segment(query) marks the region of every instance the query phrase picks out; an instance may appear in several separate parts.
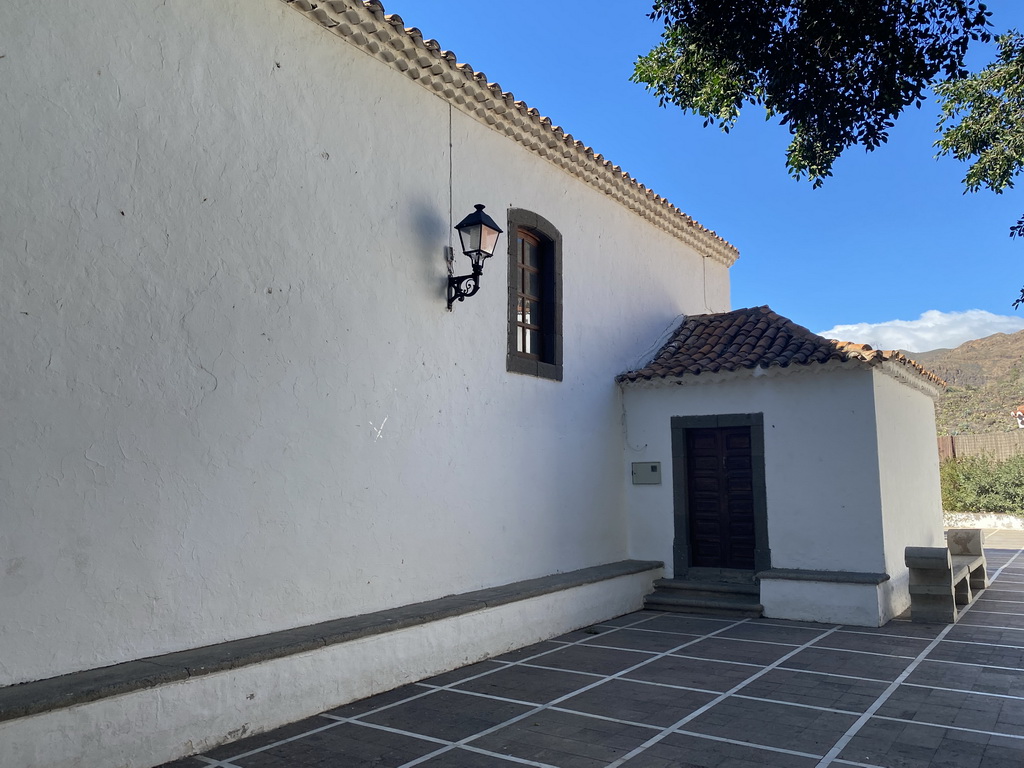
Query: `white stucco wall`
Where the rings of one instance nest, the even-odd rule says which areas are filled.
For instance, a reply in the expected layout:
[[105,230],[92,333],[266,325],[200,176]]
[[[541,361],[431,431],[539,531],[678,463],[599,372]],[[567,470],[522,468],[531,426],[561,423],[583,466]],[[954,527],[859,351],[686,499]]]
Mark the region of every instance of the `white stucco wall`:
[[[728,309],[728,272],[606,197],[274,0],[189,2],[4,5],[0,14],[0,255],[2,259],[0,367],[0,614],[0,685],[278,630],[626,557],[621,396],[613,381],[677,314]],[[501,224],[508,206],[536,211],[560,229],[564,243],[565,381],[557,383],[506,373],[505,256],[490,261],[479,295],[445,312],[443,251],[455,223],[481,201]]]
[[909,574],[904,561],[904,551],[907,546],[944,547],[941,493],[935,423],[934,401],[931,396],[920,390],[905,385],[877,370],[874,375],[874,396],[878,413],[879,475],[882,491],[883,519],[886,554],[886,571],[892,577],[888,584],[892,612],[895,616],[909,608]]
[[765,466],[769,537],[773,567],[827,570],[882,571],[884,562],[876,543],[883,535],[879,515],[879,487],[870,370],[810,368],[798,371],[728,379],[708,375],[685,386],[627,387],[624,392],[627,415],[626,464],[636,461],[662,461],[664,480],[660,486],[628,486],[627,499],[630,515],[630,551],[633,556],[653,557],[671,563],[673,542],[670,417],[747,413],[764,413]]

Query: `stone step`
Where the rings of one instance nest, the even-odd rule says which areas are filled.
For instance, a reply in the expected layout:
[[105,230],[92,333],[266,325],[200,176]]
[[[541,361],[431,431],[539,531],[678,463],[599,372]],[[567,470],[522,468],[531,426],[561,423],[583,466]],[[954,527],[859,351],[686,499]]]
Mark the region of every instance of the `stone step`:
[[645,609],[697,614],[745,617],[756,617],[763,615],[763,607],[759,602],[759,587],[752,582],[746,583],[733,581],[691,580],[660,579],[654,583],[656,590],[645,598]]
[[749,570],[727,569],[704,567],[691,567],[687,569],[683,581],[711,581],[719,583],[733,583],[754,584],[754,571]]
[[763,613],[763,607],[757,600],[741,599],[727,595],[711,596],[662,591],[657,591],[645,598],[645,609],[682,613],[723,616],[760,617]]
[[748,583],[691,580],[659,579],[653,583],[657,590],[670,590],[680,592],[697,592],[725,594],[751,595],[758,597],[760,593],[760,587],[752,582]]

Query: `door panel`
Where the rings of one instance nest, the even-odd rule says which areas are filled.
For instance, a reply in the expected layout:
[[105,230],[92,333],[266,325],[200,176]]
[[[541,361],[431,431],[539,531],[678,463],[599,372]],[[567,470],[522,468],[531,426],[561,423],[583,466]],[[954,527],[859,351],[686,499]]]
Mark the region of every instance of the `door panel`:
[[694,428],[686,430],[687,452],[687,495],[692,566],[752,570],[754,566],[755,531],[754,508],[754,487],[752,467],[750,426],[737,427]]

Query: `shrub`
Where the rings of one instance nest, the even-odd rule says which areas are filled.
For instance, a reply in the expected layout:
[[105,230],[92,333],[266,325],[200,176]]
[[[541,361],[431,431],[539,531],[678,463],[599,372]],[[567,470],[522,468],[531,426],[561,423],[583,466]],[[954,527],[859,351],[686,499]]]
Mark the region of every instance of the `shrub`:
[[984,455],[945,460],[940,467],[941,489],[944,509],[951,512],[1005,513],[1024,515],[1024,455],[1018,455],[1004,461],[998,461],[990,456]]

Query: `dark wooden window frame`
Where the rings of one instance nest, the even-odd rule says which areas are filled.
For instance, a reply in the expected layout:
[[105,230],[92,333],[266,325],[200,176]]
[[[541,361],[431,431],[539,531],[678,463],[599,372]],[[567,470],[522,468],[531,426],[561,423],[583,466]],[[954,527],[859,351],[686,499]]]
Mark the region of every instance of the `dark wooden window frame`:
[[728,414],[701,416],[671,417],[674,529],[673,554],[673,568],[674,578],[684,578],[691,565],[689,517],[687,486],[687,447],[686,430],[691,429],[748,426],[751,432],[752,471],[754,488],[755,560],[755,573],[771,569],[771,555],[768,538],[764,451],[764,419],[762,413],[750,414]]
[[[530,211],[513,208],[508,210],[508,312],[507,367],[508,371],[561,382],[563,375],[562,294],[562,236],[549,221]],[[541,321],[542,348],[540,355],[531,355],[520,352],[517,343],[519,323],[517,309],[520,293],[520,270],[518,262],[519,230],[524,230],[536,239],[540,245],[542,257],[540,274],[542,286]]]

